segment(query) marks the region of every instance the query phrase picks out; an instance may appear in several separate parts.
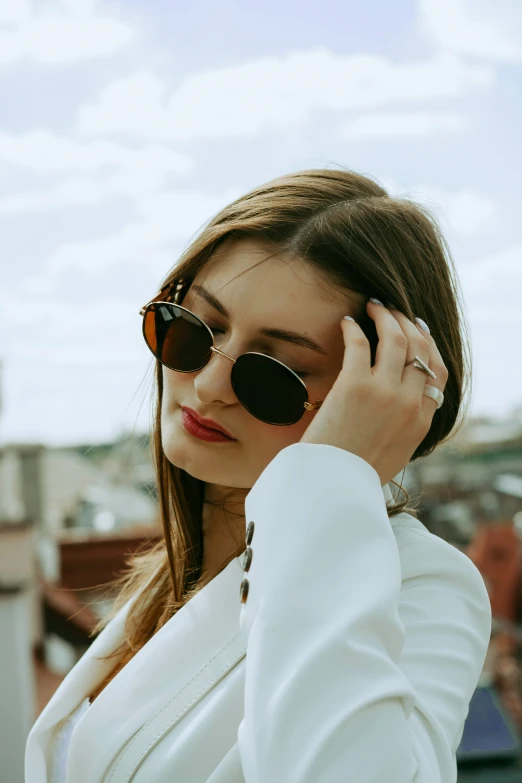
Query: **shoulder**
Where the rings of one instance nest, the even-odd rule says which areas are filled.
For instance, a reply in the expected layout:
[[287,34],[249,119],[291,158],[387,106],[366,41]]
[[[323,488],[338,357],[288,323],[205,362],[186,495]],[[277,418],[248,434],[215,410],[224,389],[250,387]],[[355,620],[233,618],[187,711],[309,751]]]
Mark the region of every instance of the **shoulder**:
[[421,521],[408,513],[404,512],[389,519],[398,547],[401,565],[403,590],[413,586],[416,580],[432,580],[434,584],[449,583],[463,595],[469,595],[486,616],[491,616],[491,606],[484,578],[471,559],[463,552],[445,540],[431,533]]

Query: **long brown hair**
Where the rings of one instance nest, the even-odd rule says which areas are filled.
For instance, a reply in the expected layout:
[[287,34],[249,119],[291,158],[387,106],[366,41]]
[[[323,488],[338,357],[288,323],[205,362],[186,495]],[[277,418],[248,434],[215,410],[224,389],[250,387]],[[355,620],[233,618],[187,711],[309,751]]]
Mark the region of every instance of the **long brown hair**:
[[[413,320],[417,315],[427,322],[449,373],[443,406],[435,412],[430,430],[410,460],[428,455],[461,427],[468,409],[463,402],[471,383],[471,362],[467,328],[461,309],[457,277],[451,255],[435,219],[428,211],[406,199],[393,198],[371,178],[346,170],[317,169],[286,175],[256,188],[223,209],[202,230],[159,286],[161,290],[180,279],[177,301],[181,302],[194,276],[204,267],[219,244],[229,238],[252,238],[271,243],[278,252],[300,258],[322,273],[321,277],[348,293],[356,291],[354,316],[370,341],[373,364],[377,345],[375,325],[366,313],[365,302],[372,296],[393,305]],[[161,443],[162,367],[157,361],[155,409],[151,445],[158,489],[159,510],[165,537],[150,550],[130,557],[123,572],[113,584],[118,593],[110,614],[99,623],[92,633],[97,634],[126,602],[135,597],[125,623],[124,642],[111,654],[118,658],[113,670],[92,695],[94,699],[125,664],[197,591],[245,549],[244,545],[215,572],[201,582],[202,550],[202,513],[205,483],[167,461]],[[404,498],[387,511],[392,517],[402,512],[417,513],[406,490],[402,489]]]

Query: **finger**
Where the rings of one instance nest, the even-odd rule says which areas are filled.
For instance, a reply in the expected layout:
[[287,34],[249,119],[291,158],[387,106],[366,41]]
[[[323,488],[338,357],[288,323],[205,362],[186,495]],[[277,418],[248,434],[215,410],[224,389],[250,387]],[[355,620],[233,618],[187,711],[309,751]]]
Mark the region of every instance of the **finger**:
[[[431,346],[430,367],[437,374],[437,379],[427,378],[427,384],[431,385],[443,392],[448,380],[449,374],[448,370],[445,364],[435,341],[432,335],[423,331],[423,334]],[[424,394],[423,401],[423,410],[432,417],[437,409],[437,402]]]
[[430,365],[437,376],[437,381],[440,381],[440,385],[437,383],[437,387],[442,391],[447,381],[448,375],[448,371],[444,363],[442,356],[432,335],[428,332],[423,331],[420,326],[418,326],[426,340],[427,340],[431,347]]
[[345,347],[343,358],[342,371],[349,378],[365,379],[371,375],[371,349],[367,338],[358,323],[352,317],[342,318],[341,325]]
[[422,335],[427,341],[431,348],[429,365],[433,372],[437,375],[437,379],[431,379],[431,383],[442,392],[446,384],[449,374],[437,345],[433,337],[429,331],[425,331],[417,322],[416,325]]
[[[442,391],[445,385],[445,375],[447,375],[440,353],[432,336],[398,310],[389,309],[393,316],[398,320],[409,339],[408,356],[403,375],[403,384],[414,392],[423,394],[423,410],[427,412],[432,416],[437,408],[437,402],[424,394],[427,383]],[[413,363],[415,356],[419,356],[436,375],[436,379],[419,370]]]
[[375,322],[378,338],[375,363],[372,369],[374,375],[382,376],[387,382],[397,385],[401,383],[408,346],[408,340],[396,318],[394,318],[389,309],[368,300],[367,305],[367,312]]
[[431,366],[431,354],[432,348],[430,343],[426,339],[426,334],[414,323],[405,315],[397,309],[390,308],[390,312],[400,325],[402,330],[408,339],[408,346],[402,376],[403,383],[410,383],[411,378],[414,390],[419,385],[417,377],[418,373],[409,373],[410,368],[417,369],[411,365],[417,355],[436,373]]

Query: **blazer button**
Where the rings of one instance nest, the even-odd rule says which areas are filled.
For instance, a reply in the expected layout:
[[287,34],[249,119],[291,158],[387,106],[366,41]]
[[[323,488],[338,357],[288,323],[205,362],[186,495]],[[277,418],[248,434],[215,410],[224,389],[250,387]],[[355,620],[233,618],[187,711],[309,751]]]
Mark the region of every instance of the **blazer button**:
[[249,569],[251,564],[253,551],[251,547],[247,547],[244,554],[243,567],[245,572],[248,572]]
[[241,603],[245,603],[247,599],[249,587],[249,583],[247,579],[246,578],[241,582],[240,589],[240,593]]
[[250,521],[248,524],[246,535],[246,546],[250,545],[251,542],[253,537],[254,529],[254,522]]

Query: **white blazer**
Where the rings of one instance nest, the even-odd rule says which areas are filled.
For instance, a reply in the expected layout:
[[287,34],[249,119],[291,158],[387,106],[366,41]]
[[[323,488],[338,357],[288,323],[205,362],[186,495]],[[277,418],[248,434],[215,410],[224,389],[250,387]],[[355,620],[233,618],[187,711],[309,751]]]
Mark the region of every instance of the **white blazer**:
[[[469,704],[483,667],[491,632],[491,606],[482,576],[466,555],[433,534],[406,512],[389,520],[385,506],[393,497],[371,464],[349,452],[329,445],[297,443],[282,449],[263,471],[245,500],[246,523],[254,522],[251,565],[245,573],[243,557],[234,559],[143,647],[89,707],[73,731],[68,758],[67,783],[335,783],[351,779],[366,783],[451,783],[457,780],[455,753],[461,739]],[[26,783],[50,783],[48,769],[51,740],[58,723],[81,703],[114,663],[96,660],[118,644],[132,598],[96,639],[60,685],[32,727],[26,746]],[[239,600],[242,579],[249,581],[246,602]]]

